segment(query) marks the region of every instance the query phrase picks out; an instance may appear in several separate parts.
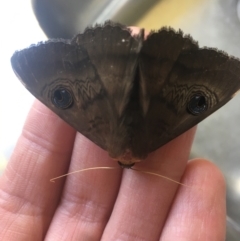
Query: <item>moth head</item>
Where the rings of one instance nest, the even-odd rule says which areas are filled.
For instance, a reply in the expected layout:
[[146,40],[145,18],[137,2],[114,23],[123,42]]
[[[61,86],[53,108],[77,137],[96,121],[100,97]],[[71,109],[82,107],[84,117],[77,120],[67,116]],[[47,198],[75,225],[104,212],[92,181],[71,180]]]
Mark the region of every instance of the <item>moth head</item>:
[[119,160],[118,163],[120,166],[120,167],[128,169],[131,169],[135,164],[136,163],[127,164],[121,163]]

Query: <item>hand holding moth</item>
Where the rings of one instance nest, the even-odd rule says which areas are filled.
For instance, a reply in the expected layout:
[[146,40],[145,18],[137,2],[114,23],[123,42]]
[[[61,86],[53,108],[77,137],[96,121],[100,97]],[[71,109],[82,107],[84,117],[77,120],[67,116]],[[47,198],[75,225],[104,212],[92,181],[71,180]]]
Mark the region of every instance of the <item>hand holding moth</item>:
[[119,166],[113,162],[106,152],[69,126],[47,108],[37,101],[31,110],[21,136],[6,170],[0,180],[1,206],[1,225],[0,240],[17,240],[82,240],[86,239],[97,240],[133,240],[167,240],[196,240],[194,239],[215,241],[225,240],[225,190],[224,181],[221,173],[213,164],[200,159],[187,163],[195,129],[191,129],[156,151],[150,154],[144,162],[138,164],[139,168],[150,170],[181,182],[193,188],[187,188],[157,177],[119,168],[115,170],[97,170],[69,176],[54,183],[49,182],[50,178],[75,170],[96,166]]
[[[106,240],[121,240],[132,241],[132,236],[137,240],[193,240],[197,239],[216,241],[225,240],[225,189],[223,177],[219,170],[211,163],[200,159],[187,163],[189,153],[195,130],[191,129],[148,156],[146,162],[139,163],[138,167],[144,170],[150,170],[182,182],[190,187],[179,186],[174,183],[158,177],[120,168],[117,163],[112,161],[106,152],[69,126],[44,105],[37,101],[30,112],[22,133],[6,170],[0,178],[0,205],[1,209],[0,240]],[[52,178],[71,171],[97,166],[114,166],[119,168],[115,170],[96,170],[68,176],[53,183],[48,180]]]

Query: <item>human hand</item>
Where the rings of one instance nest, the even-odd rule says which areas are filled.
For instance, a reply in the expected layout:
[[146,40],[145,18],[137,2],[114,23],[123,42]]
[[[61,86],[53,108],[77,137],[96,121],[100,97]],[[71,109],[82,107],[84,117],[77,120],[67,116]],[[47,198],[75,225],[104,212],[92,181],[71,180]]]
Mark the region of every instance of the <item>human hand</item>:
[[[183,134],[151,154],[144,162],[135,164],[136,169],[155,172],[181,182],[187,186],[181,186],[162,178],[130,170],[120,168],[117,163],[110,158],[107,153],[68,125],[37,100],[30,112],[22,133],[6,170],[0,180],[0,205],[1,209],[0,239],[5,241],[14,240],[128,240],[204,240],[219,241],[225,239],[225,184],[221,172],[210,162],[200,159],[188,162],[188,158],[195,131],[195,127]],[[100,166],[115,166],[116,170],[94,170],[68,176],[52,183],[48,180],[66,173],[90,167],[98,167]],[[132,28],[134,33],[138,32],[139,28]]]
[[7,168],[0,180],[0,215],[1,219],[0,230],[0,239],[5,241],[14,240],[137,240],[225,240],[225,185],[221,172],[210,162],[198,159],[187,163],[195,128],[183,134],[151,154],[141,163],[134,165],[138,169],[155,172],[183,183],[189,187],[182,186],[162,178],[127,169],[103,170],[94,170],[68,176],[51,183],[49,179],[71,171],[90,167],[107,166],[119,166],[116,162],[111,159],[106,152],[73,129],[37,100],[30,112],[23,130]]

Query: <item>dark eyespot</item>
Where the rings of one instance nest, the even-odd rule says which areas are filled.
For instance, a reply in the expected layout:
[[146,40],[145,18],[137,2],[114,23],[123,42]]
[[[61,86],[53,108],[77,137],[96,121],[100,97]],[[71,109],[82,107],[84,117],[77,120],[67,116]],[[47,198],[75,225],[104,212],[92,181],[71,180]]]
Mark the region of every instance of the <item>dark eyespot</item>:
[[189,112],[194,115],[197,115],[202,113],[207,110],[207,102],[205,97],[201,95],[196,95],[192,97],[189,102],[187,107]]
[[62,88],[58,88],[60,89],[57,89],[53,92],[52,101],[54,105],[58,108],[63,109],[69,108],[72,104],[73,103],[73,99],[72,95],[69,90]]

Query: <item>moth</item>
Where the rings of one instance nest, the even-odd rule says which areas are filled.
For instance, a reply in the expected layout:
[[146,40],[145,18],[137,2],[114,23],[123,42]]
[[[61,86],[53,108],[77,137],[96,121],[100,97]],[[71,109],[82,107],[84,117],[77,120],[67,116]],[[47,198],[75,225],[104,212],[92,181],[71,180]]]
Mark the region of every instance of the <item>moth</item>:
[[223,52],[208,48],[199,48],[197,43],[191,37],[173,29],[164,27],[157,31],[152,31],[145,40],[143,28],[138,34],[133,36],[130,29],[126,26],[108,21],[102,25],[98,25],[88,28],[82,33],[77,35],[71,40],[50,40],[14,53],[11,59],[12,68],[25,87],[37,98],[54,112],[78,131],[105,150],[124,167],[129,167],[146,158],[149,153],[157,149],[203,120],[230,100],[240,87],[240,61],[234,57],[230,57]]

